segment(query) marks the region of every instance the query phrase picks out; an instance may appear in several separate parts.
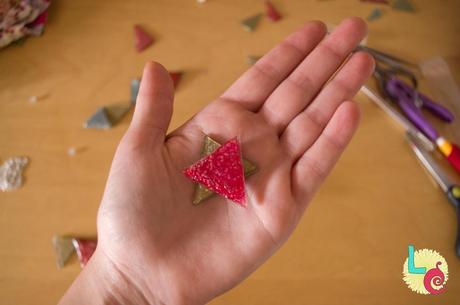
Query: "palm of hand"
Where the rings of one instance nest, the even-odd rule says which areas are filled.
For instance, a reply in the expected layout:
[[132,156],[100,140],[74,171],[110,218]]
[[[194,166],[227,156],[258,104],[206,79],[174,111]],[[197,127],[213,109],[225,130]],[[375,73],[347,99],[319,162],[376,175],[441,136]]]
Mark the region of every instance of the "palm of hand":
[[[166,72],[157,64],[146,68],[132,124],[119,146],[115,156],[98,218],[99,249],[147,295],[175,302],[204,302],[233,286],[254,270],[284,242],[295,227],[312,195],[333,165],[353,133],[357,121],[356,110],[351,103],[341,103],[353,96],[371,71],[372,61],[363,54],[356,54],[335,77],[350,78],[352,69],[359,69],[362,73],[353,77],[347,88],[337,81],[332,89],[342,91],[338,96],[326,92],[326,96],[312,92],[311,98],[297,96],[294,89],[282,91],[283,80],[303,67],[299,65],[305,56],[294,50],[289,51],[282,45],[267,55],[238,81],[220,98],[209,105],[183,126],[166,137],[164,135],[171,115],[172,87]],[[181,174],[183,169],[198,160],[205,133],[222,143],[238,135],[244,157],[257,165],[258,172],[246,180],[247,208],[243,208],[216,195],[197,206],[192,205],[194,185]],[[312,122],[310,114],[301,116],[308,104],[314,105],[317,99],[332,100],[331,112],[320,121]],[[307,25],[286,40],[292,45],[294,40],[300,44],[297,36],[316,33],[317,38],[309,38],[314,48],[324,33],[324,27],[314,23]],[[277,69],[279,81],[269,73],[268,63],[278,61],[282,57],[291,57],[292,64]],[[303,100],[304,105],[282,107],[278,114],[265,105],[279,106],[283,99]],[[363,27],[359,21],[351,20],[341,26],[351,32]],[[349,40],[343,58],[362,37],[364,31]],[[152,123],[152,116],[159,117],[162,113],[169,118]],[[252,86],[263,88],[251,95],[245,92]],[[333,47],[337,37],[331,35],[326,41]],[[325,70],[322,83],[333,74]],[[310,46],[303,46],[306,53],[314,54]],[[292,81],[285,86],[300,86]],[[297,142],[299,136],[306,139]]]
[[[169,137],[164,146],[150,147],[121,147],[114,161],[114,172],[119,166],[124,175],[115,174],[114,188],[112,192],[112,175],[105,200],[120,202],[120,209],[111,208],[109,223],[109,230],[103,230],[107,225],[101,225],[100,234],[109,233],[102,240],[118,240],[123,235],[123,242],[118,243],[119,247],[110,246],[108,255],[113,256],[115,261],[139,261],[142,265],[138,271],[143,273],[152,266],[152,273],[170,274],[171,280],[178,286],[189,289],[188,296],[208,290],[219,292],[234,285],[238,279],[252,271],[270,253],[281,243],[298,213],[298,204],[293,197],[290,184],[290,172],[292,164],[285,155],[276,132],[259,117],[237,105],[218,100],[201,112],[191,122]],[[201,149],[204,134],[212,135],[215,139],[224,140],[238,135],[243,145],[244,156],[257,164],[260,170],[246,181],[248,208],[243,208],[216,195],[196,207],[192,203],[194,185],[182,175],[182,169],[196,161]],[[213,287],[217,281],[220,287]],[[221,127],[225,118],[225,128]],[[193,297],[201,299],[200,294]],[[131,197],[119,200],[127,195]],[[157,270],[162,267],[168,270]],[[194,277],[193,283],[189,282]]]

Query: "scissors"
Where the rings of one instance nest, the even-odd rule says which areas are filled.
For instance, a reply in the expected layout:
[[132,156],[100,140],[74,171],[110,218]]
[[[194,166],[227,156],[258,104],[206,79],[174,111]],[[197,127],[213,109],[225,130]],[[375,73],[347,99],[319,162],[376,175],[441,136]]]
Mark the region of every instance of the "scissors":
[[449,201],[453,204],[456,210],[457,218],[457,235],[456,239],[455,248],[456,253],[460,258],[460,186],[454,184],[449,176],[439,167],[437,163],[432,157],[429,152],[426,151],[419,142],[417,137],[410,132],[406,132],[406,139],[421,163],[434,179],[440,187],[447,197]]
[[[455,169],[460,173],[460,147],[442,137],[424,115],[421,109],[425,109],[440,119],[448,123],[454,121],[454,116],[448,109],[437,103],[421,93],[417,90],[418,84],[415,75],[403,65],[408,63],[407,62],[367,47],[361,49],[375,57],[377,63],[375,68],[374,75],[378,82],[380,93],[397,104],[406,118],[420,131],[430,140],[434,143]],[[410,85],[402,79],[409,79]]]

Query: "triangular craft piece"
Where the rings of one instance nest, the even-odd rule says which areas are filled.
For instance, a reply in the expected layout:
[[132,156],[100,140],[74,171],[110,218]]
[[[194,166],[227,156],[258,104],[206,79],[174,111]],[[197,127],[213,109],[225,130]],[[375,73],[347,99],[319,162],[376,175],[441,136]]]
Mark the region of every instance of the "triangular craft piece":
[[170,71],[169,73],[171,78],[173,82],[174,87],[176,88],[178,85],[182,76],[183,72],[181,71]]
[[270,1],[265,1],[266,9],[266,15],[269,20],[273,22],[279,21],[282,18],[280,14],[272,4]]
[[99,107],[93,115],[91,115],[89,119],[83,124],[84,128],[85,128],[108,129],[112,127],[110,120],[105,107]]
[[116,125],[130,109],[131,107],[131,103],[119,103],[121,104],[116,104],[110,105],[105,107],[105,111],[108,118],[112,126]]
[[108,129],[112,127],[117,124],[130,109],[131,107],[131,103],[121,103],[119,104],[114,104],[98,108],[94,114],[83,124],[84,128],[104,129]]
[[387,0],[361,0],[361,2],[367,2],[377,4],[389,4],[389,1]]
[[262,56],[252,55],[248,55],[246,59],[248,65],[254,65],[261,57]]
[[396,10],[404,11],[409,12],[415,12],[415,8],[409,0],[395,0],[392,5],[392,8]]
[[139,52],[143,51],[145,49],[149,46],[154,42],[153,38],[140,26],[135,24],[134,29],[135,45],[135,49]]
[[130,93],[130,102],[135,105],[138,94],[140,86],[140,79],[133,79],[131,80]]
[[69,237],[62,237],[57,235],[53,235],[52,242],[56,257],[56,260],[58,268],[62,268],[66,263],[72,254],[74,253],[75,249],[72,242],[73,238]]
[[263,14],[259,13],[258,14],[251,16],[241,21],[241,25],[242,25],[244,29],[250,32],[254,31],[258,24]]
[[97,240],[74,238],[73,241],[73,245],[76,251],[82,268],[86,265],[93,254],[96,248],[97,244]]
[[368,21],[372,21],[377,19],[381,17],[382,15],[382,11],[378,8],[376,8],[372,10],[370,14],[367,18]]
[[212,191],[243,206],[246,206],[246,199],[244,183],[244,174],[241,156],[240,144],[235,137],[216,149],[215,151],[184,170],[184,175],[193,181],[201,184]]
[[257,167],[252,163],[249,161],[245,159],[243,159],[243,165],[244,173],[245,177],[247,177],[253,174],[257,171]]
[[[193,204],[197,205],[212,196],[215,193],[201,184],[197,183],[195,189],[194,199],[193,200]],[[201,153],[201,158],[208,156],[221,146],[219,143],[207,135],[204,137],[204,142]],[[256,172],[257,168],[254,164],[247,160],[243,158],[243,166],[245,178],[249,176]]]

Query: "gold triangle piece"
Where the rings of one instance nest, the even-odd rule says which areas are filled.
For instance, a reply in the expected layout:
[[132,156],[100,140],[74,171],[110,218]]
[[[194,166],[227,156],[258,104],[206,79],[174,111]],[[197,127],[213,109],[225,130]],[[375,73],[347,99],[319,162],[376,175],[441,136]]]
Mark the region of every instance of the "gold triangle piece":
[[251,66],[255,64],[261,57],[262,56],[252,55],[248,55],[246,59],[248,65],[252,65]]
[[108,119],[112,125],[113,126],[117,124],[130,109],[132,105],[131,103],[122,103],[118,104],[115,104],[104,107]]
[[262,16],[261,12],[257,14],[249,17],[241,21],[241,24],[246,31],[250,32],[254,31],[258,24]]
[[72,242],[73,238],[67,237],[62,237],[57,235],[53,235],[52,242],[56,257],[56,260],[58,268],[62,268],[69,259],[71,255],[75,252],[75,249]]
[[[195,189],[195,193],[193,201],[193,205],[197,205],[212,196],[215,193],[201,184],[197,183]],[[205,135],[202,149],[200,157],[202,158],[211,154],[219,147],[222,146],[218,142],[214,140],[209,136]],[[243,158],[243,164],[244,174],[246,178],[256,172],[257,168],[254,164],[247,160]]]

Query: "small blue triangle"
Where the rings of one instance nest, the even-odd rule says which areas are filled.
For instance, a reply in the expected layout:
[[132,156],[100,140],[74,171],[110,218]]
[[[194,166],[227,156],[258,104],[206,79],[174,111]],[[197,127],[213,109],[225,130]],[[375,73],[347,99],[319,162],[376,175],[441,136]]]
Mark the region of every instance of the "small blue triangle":
[[372,10],[370,14],[367,18],[368,21],[372,21],[378,19],[382,16],[382,11],[378,8],[374,8],[376,9]]
[[107,129],[111,128],[113,126],[112,125],[108,116],[106,112],[105,107],[101,107],[84,123],[83,127],[86,128]]
[[135,104],[136,102],[137,97],[139,90],[140,84],[140,80],[138,79],[133,79],[131,82],[131,86],[130,99],[131,103]]

